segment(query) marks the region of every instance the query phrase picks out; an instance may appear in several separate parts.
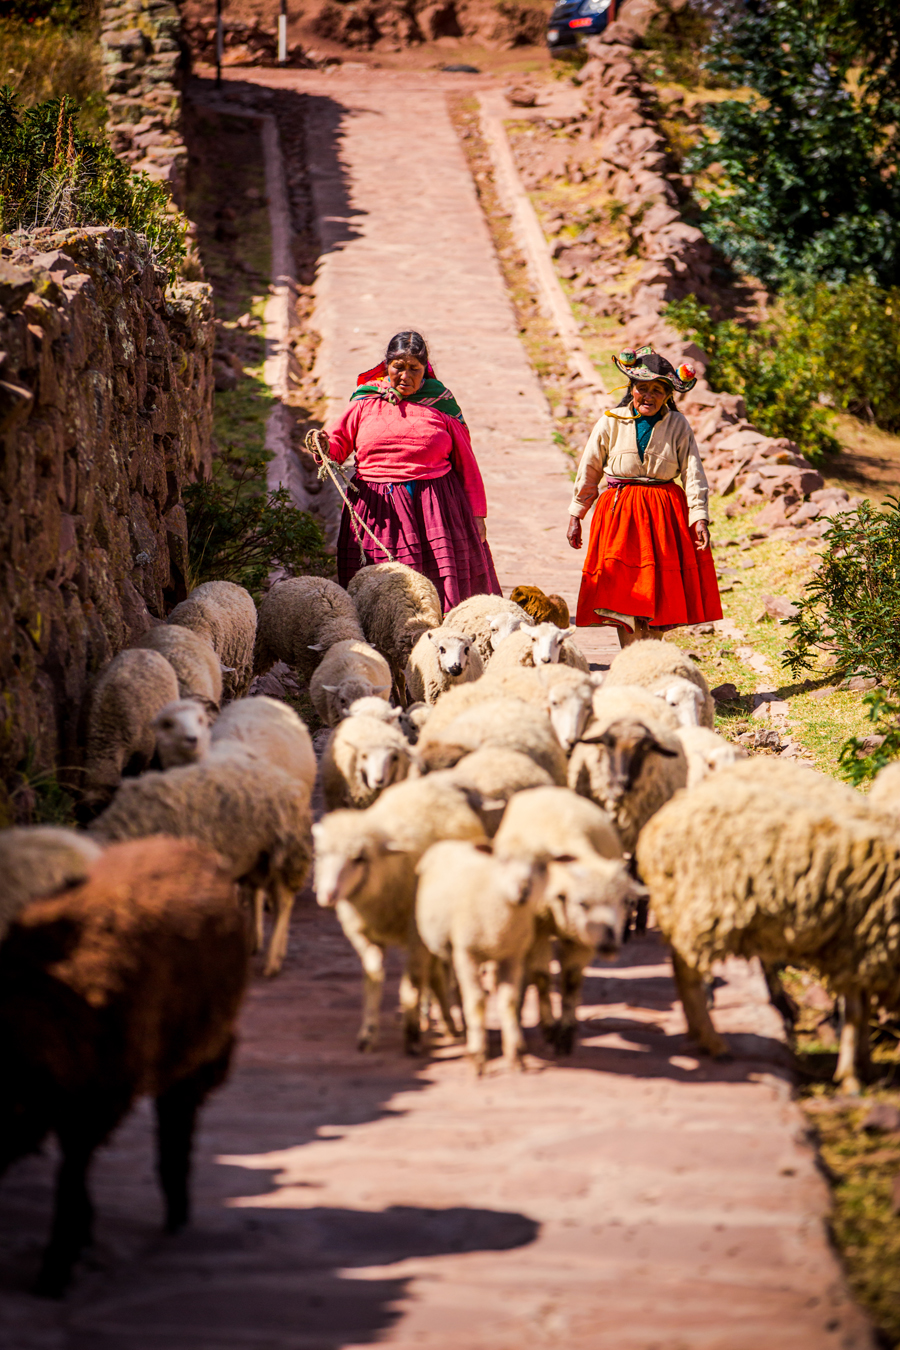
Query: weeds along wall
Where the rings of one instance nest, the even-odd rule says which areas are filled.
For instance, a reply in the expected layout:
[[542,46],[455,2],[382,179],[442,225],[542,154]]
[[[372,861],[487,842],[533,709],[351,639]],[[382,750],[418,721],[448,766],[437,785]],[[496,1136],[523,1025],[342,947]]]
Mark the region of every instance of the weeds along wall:
[[59,772],[60,779],[77,785],[79,731],[90,679],[116,652],[137,638],[186,594],[187,532],[180,496],[183,484],[209,468],[211,458],[213,319],[211,289],[203,283],[181,283],[165,291],[165,274],[154,265],[144,242],[129,231],[97,226],[30,236],[0,252],[0,597],[0,825],[23,816],[22,794],[34,778]]

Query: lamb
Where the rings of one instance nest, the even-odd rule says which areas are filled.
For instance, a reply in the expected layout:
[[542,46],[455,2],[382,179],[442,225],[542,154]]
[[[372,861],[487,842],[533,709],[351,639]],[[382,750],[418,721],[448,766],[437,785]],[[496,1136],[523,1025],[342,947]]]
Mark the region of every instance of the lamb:
[[91,1238],[92,1208],[87,1188],[87,1172],[95,1149],[109,1137],[137,1097],[148,1093],[156,1098],[158,1172],[165,1200],[167,1231],[178,1231],[189,1219],[189,1169],[196,1114],[205,1097],[227,1077],[236,1020],[248,974],[247,928],[231,880],[216,858],[189,841],[156,838],[111,846],[77,888],[27,906],[13,924],[0,953],[0,1073],[4,1085],[0,1110],[0,1173],[15,1159],[38,1149],[48,1132],[56,1133],[61,1150],[52,1232],[42,1263],[37,1292],[58,1298],[66,1290],[77,1256]]
[[84,881],[103,852],[97,843],[81,832],[57,826],[10,827],[0,832],[0,875],[3,879],[0,895],[0,943],[13,918],[24,905],[33,900],[51,895]]
[[383,719],[364,716],[350,716],[338,724],[330,737],[322,759],[321,771],[326,811],[341,808],[364,808],[372,804],[384,789],[407,778],[414,763],[414,753],[407,739],[396,725],[392,725]]
[[85,774],[82,808],[86,815],[106,804],[125,774],[137,773],[148,766],[154,754],[156,740],[152,720],[162,707],[179,698],[178,681],[170,663],[157,651],[129,649],[119,653],[99,675],[91,694],[86,737]]
[[348,592],[355,602],[366,640],[387,659],[391,672],[395,691],[400,702],[404,704],[406,691],[404,672],[413,649],[424,632],[442,624],[442,611],[438,592],[430,580],[410,567],[398,562],[386,562],[362,568],[349,583]]
[[484,669],[481,657],[471,637],[443,626],[429,630],[422,634],[412,650],[405,672],[406,686],[413,700],[433,704],[440,694],[454,685],[474,681],[480,678]]
[[679,727],[676,733],[687,758],[687,789],[695,787],[713,772],[747,757],[745,750],[705,727],[699,726]]
[[181,699],[168,703],[156,714],[151,724],[156,738],[156,756],[162,769],[195,762],[204,758],[208,754],[211,743],[211,719],[206,706],[194,700]]
[[636,854],[661,931],[672,947],[676,981],[691,1035],[714,1057],[728,1050],[709,1016],[703,984],[714,962],[730,955],[758,956],[769,969],[788,963],[813,966],[845,1000],[845,1020],[835,1078],[847,1092],[856,1092],[866,1059],[867,1004],[871,993],[888,1009],[900,1003],[900,850],[894,822],[884,818],[857,792],[809,769],[762,756],[724,768],[692,790],[673,799],[644,828]]
[[530,618],[537,624],[549,622],[560,628],[568,628],[570,621],[569,609],[565,600],[557,594],[545,595],[540,588],[533,586],[517,586],[511,593],[511,598],[527,611]]
[[[464,756],[451,770],[443,771],[447,779],[476,794],[476,809],[489,837],[495,835],[507,803],[515,794],[534,787],[550,786],[554,783],[551,775],[526,755],[514,750],[490,746]],[[432,781],[442,775],[432,775]]]
[[365,641],[354,639],[338,641],[330,647],[313,673],[309,686],[311,699],[318,715],[326,725],[333,727],[346,715],[353,702],[362,697],[381,696],[386,702],[391,691],[392,679],[390,669],[384,657]]
[[253,673],[253,661],[257,624],[257,612],[252,596],[245,588],[232,582],[217,580],[204,583],[194,588],[185,600],[175,606],[168,617],[167,623],[186,628],[207,641],[219,657],[224,673],[224,692],[228,699],[243,697],[249,687]]
[[609,688],[607,683],[593,696],[593,719],[572,751],[568,767],[568,787],[598,804],[613,818],[625,849],[633,852],[639,833],[651,816],[687,781],[687,760],[676,732],[678,724],[674,713],[662,702],[638,688]]
[[589,673],[589,663],[575,643],[568,641],[577,630],[573,628],[563,630],[550,623],[544,623],[539,625],[523,624],[510,636],[495,646],[495,653],[491,664],[497,671],[517,665],[526,666],[541,666],[561,662],[585,672]]
[[[691,681],[702,693],[702,704],[699,710],[699,724],[712,729],[714,725],[715,706],[703,673],[694,662],[672,643],[653,640],[642,640],[631,644],[616,655],[605,680],[606,687],[625,686],[643,687],[669,701],[666,690],[675,687],[673,677]],[[681,718],[682,725],[693,724]],[[688,706],[681,697],[680,706]]]
[[277,661],[282,660],[294,670],[301,683],[308,684],[321,657],[337,643],[355,640],[363,643],[364,635],[353,600],[337,583],[322,577],[294,577],[275,583],[261,602],[259,609],[254,666],[255,674],[265,673]]
[[492,636],[494,619],[503,624],[510,620],[514,627],[528,621],[528,613],[519,605],[501,596],[485,594],[471,596],[457,605],[444,617],[444,625],[452,631],[460,631],[470,635],[484,666],[488,665],[493,653]]
[[407,781],[390,787],[364,811],[339,810],[327,815],[313,827],[316,855],[315,886],[318,905],[335,909],[343,931],[361,960],[364,976],[364,1006],[357,1047],[362,1051],[372,1050],[377,1042],[384,975],[384,950],[388,945],[406,948],[407,962],[400,990],[405,1049],[414,1054],[420,1042],[420,1012],[423,990],[430,984],[438,1000],[446,1024],[453,1025],[441,966],[433,961],[423,945],[415,925],[416,865],[427,848],[443,839],[485,840],[484,829],[464,790],[452,783],[426,780]]
[[[617,951],[630,909],[644,894],[623,862],[621,843],[612,821],[600,808],[563,788],[541,788],[519,794],[510,802],[494,843],[497,858],[526,858],[545,862],[549,869],[544,895],[538,910],[535,941],[527,956],[525,983],[537,986],[540,1020],[544,1035],[563,1055],[572,1052],[585,969],[598,950],[607,957]],[[560,1020],[554,1020],[550,998],[553,943],[558,947],[562,1009]]]
[[315,753],[309,731],[297,713],[284,702],[263,695],[234,701],[225,708],[212,727],[212,746],[223,752],[234,746],[238,746],[263,762],[283,772],[291,779],[303,805],[309,806],[315,782],[317,768]]
[[421,702],[409,704],[404,708],[393,706],[381,697],[372,696],[356,699],[347,710],[347,717],[359,716],[374,717],[397,727],[411,745],[415,745],[421,730],[430,715],[431,707]]
[[528,622],[528,614],[522,609],[519,614],[507,612],[498,613],[491,616],[488,623],[491,653],[495,652],[499,646],[521,628],[523,624]]
[[255,888],[257,916],[261,911],[259,891],[267,893],[276,917],[263,972],[269,977],[280,971],[287,949],[289,926],[295,894],[306,881],[311,861],[310,815],[303,794],[298,792],[296,780],[235,744],[217,744],[204,761],[125,781],[108,807],[89,827],[99,840],[118,841],[161,833],[181,838],[192,838],[223,856],[232,877]]
[[136,648],[155,651],[166,659],[174,671],[178,682],[178,698],[195,700],[203,703],[213,712],[218,712],[222,700],[223,678],[221,662],[209,643],[189,629],[176,625],[161,625],[151,629],[135,644]]
[[515,858],[501,860],[492,856],[489,844],[445,840],[426,850],[418,865],[419,882],[416,900],[416,926],[427,949],[439,960],[452,963],[460,988],[467,1032],[467,1050],[479,1076],[487,1059],[486,1002],[479,971],[486,962],[496,963],[496,981],[504,1057],[510,1068],[521,1068],[525,1045],[518,1013],[525,958],[534,940],[536,911],[546,879],[546,867],[540,862]]
[[429,722],[417,747],[423,772],[452,767],[465,755],[484,747],[493,746],[523,752],[549,774],[554,783],[564,784],[566,780],[566,759],[545,712],[518,699],[502,698],[484,701],[466,709],[440,730],[433,733]]
[[[553,666],[543,668],[540,672],[543,683],[547,683],[545,676],[549,677],[549,687],[546,694],[548,710],[551,724],[563,750],[568,754],[580,739],[592,715],[593,695],[597,685],[592,677],[583,677],[583,673],[569,666]],[[560,678],[564,673],[572,678]],[[560,672],[552,677],[549,672]]]

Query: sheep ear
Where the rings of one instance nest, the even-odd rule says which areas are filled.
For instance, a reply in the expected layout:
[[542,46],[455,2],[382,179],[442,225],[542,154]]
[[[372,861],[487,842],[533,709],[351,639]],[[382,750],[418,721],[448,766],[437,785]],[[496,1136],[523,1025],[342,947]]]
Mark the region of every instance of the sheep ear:
[[474,847],[478,852],[492,856],[493,854],[493,848],[490,842],[476,842]]
[[526,623],[520,625],[522,631],[532,637],[538,633],[538,627],[534,625]]
[[313,651],[320,652],[323,650],[323,644],[318,643],[316,644],[308,644],[308,649]]
[[606,731],[595,724],[595,725],[587,727],[580,737],[581,741],[586,743],[593,744],[601,742],[606,735]]
[[574,637],[577,631],[577,630],[573,625],[563,630],[562,630],[562,638],[564,639]]
[[337,692],[340,686],[328,685],[322,685],[323,691],[330,693]]
[[[387,695],[389,694],[392,687],[390,683],[385,685],[373,686],[376,696]],[[401,710],[397,710],[398,716],[399,716]]]
[[220,662],[220,666],[222,673],[235,673],[236,668],[224,666]]
[[564,864],[571,864],[578,861],[577,855],[567,854],[554,854],[552,860],[557,863]]

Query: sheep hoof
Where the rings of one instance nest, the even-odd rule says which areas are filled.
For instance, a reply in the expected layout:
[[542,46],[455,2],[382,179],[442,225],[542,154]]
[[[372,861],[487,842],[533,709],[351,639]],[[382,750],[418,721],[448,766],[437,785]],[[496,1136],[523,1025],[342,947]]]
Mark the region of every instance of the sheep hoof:
[[862,1091],[860,1082],[854,1073],[840,1080],[837,1080],[843,1094],[852,1097],[859,1097]]
[[359,1035],[357,1042],[357,1048],[360,1053],[370,1053],[375,1050],[376,1042],[376,1038],[374,1034],[369,1032],[364,1032]]
[[557,1055],[566,1056],[572,1054],[574,1048],[575,1038],[575,1027],[567,1025],[558,1025],[555,1032],[554,1043]]
[[272,978],[280,973],[282,966],[281,960],[276,962],[267,962],[264,968],[263,974],[265,978]]
[[486,1054],[482,1051],[470,1053],[470,1058],[477,1077],[481,1077],[484,1075],[486,1063]]

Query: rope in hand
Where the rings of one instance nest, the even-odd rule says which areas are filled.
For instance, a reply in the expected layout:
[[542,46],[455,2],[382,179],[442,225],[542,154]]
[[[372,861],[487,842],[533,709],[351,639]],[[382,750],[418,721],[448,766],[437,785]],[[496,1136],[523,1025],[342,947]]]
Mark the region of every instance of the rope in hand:
[[323,481],[326,476],[330,477],[348,510],[351,529],[360,551],[360,561],[362,566],[367,566],[368,560],[357,526],[361,526],[391,563],[395,561],[394,557],[355,510],[347,495],[345,488],[352,492],[359,492],[345,471],[330,457],[328,450],[329,441],[326,433],[320,429],[311,429],[307,434],[304,441],[305,447],[313,457],[318,466],[318,480]]

